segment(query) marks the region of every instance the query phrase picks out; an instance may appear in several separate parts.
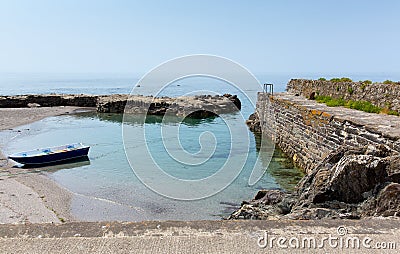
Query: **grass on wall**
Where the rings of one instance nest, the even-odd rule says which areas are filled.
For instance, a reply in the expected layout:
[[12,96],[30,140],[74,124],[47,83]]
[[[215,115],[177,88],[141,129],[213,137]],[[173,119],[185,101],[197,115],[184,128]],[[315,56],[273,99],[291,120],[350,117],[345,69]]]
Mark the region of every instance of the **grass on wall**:
[[343,77],[341,78],[333,78],[329,80],[332,82],[353,82],[353,80],[347,77]]
[[385,84],[396,84],[398,83],[391,80],[386,80],[382,83]]
[[337,99],[329,96],[322,96],[318,95],[314,98],[317,102],[324,103],[328,106],[333,107],[343,106],[347,108],[358,110],[370,113],[385,113],[391,115],[395,115],[400,116],[399,112],[392,110],[384,109],[374,105],[372,103],[365,101],[361,101],[345,100],[341,98]]

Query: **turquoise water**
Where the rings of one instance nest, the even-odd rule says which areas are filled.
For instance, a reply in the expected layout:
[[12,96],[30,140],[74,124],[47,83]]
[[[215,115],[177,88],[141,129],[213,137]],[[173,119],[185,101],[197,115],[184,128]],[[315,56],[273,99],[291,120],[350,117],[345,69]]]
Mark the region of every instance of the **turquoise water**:
[[[134,167],[146,168],[146,164],[140,159],[145,147],[140,141],[139,136],[146,127],[146,143],[157,161],[169,175],[189,180],[199,179],[213,175],[224,163],[229,155],[234,159],[244,155],[248,155],[245,166],[236,179],[225,189],[210,197],[195,201],[179,201],[159,195],[146,187],[136,176],[126,158],[122,137],[122,114],[81,113],[47,118],[31,124],[3,132],[2,135],[9,137],[3,150],[7,154],[37,148],[77,142],[82,142],[91,146],[89,157],[90,161],[86,161],[38,169],[46,173],[58,183],[75,194],[72,201],[72,212],[77,218],[90,221],[101,220],[128,220],[132,221],[155,220],[187,220],[220,219],[227,216],[238,207],[242,201],[252,198],[259,189],[292,189],[301,175],[277,148],[270,164],[263,151],[258,151],[258,139],[244,127],[244,121],[254,110],[253,106],[243,93],[224,82],[207,78],[197,78],[190,80],[182,80],[167,87],[161,95],[176,96],[200,90],[211,91],[222,94],[227,92],[238,95],[242,102],[242,112],[209,119],[186,119],[181,123],[174,117],[164,118],[153,116],[148,117],[144,126],[141,116],[130,116],[125,120],[135,135],[125,145],[138,157],[133,163]],[[213,154],[206,163],[191,166],[176,161],[169,156],[163,143],[175,137],[167,135],[159,136],[163,127],[168,133],[179,125],[179,140],[185,152],[195,154],[202,149]],[[262,163],[258,165],[265,172],[261,180],[251,187],[248,182],[256,157],[261,152]],[[249,144],[244,143],[234,144],[242,148],[231,154],[231,135],[250,136]],[[199,138],[202,133],[212,132],[216,146],[211,145],[212,142],[200,143]],[[143,94],[155,92],[150,88],[142,88]],[[103,87],[105,93],[113,93]],[[250,91],[254,97],[256,92]],[[230,129],[225,123],[230,123]],[[101,89],[93,87],[92,90]]]
[[[196,201],[178,201],[163,197],[146,188],[137,178],[129,166],[125,156],[121,135],[121,115],[111,114],[84,113],[77,115],[51,117],[21,128],[20,134],[7,144],[5,151],[7,153],[38,147],[82,141],[91,146],[89,157],[91,162],[82,162],[39,169],[49,172],[49,176],[64,187],[76,194],[73,200],[72,207],[73,214],[82,220],[164,220],[168,219],[179,220],[219,219],[230,214],[242,201],[253,197],[258,189],[267,188],[282,188],[278,183],[282,177],[272,175],[267,171],[261,180],[254,186],[248,186],[247,182],[252,168],[247,165],[233,183],[223,191],[207,199]],[[226,142],[221,141],[222,150],[218,148],[209,165],[192,168],[171,163],[170,158],[163,156],[159,158],[176,176],[194,179],[212,174],[221,164],[227,155],[225,151]],[[219,118],[200,120],[183,124],[183,128],[192,129],[198,132],[212,128],[217,137],[224,139],[225,127]],[[292,172],[291,167],[282,162],[286,160],[278,150],[269,166],[270,170]],[[191,137],[194,133],[186,133],[182,138],[183,145],[186,149],[194,151],[198,148],[198,143],[185,136]],[[255,160],[257,154],[255,138],[250,144],[249,161]],[[163,150],[155,135],[149,142],[153,149]],[[159,119],[155,118],[149,121],[150,126],[155,132],[160,126]],[[133,127],[142,128],[140,123],[132,119]],[[297,176],[295,171],[294,175],[286,176],[287,180]],[[139,146],[138,150],[144,149]]]

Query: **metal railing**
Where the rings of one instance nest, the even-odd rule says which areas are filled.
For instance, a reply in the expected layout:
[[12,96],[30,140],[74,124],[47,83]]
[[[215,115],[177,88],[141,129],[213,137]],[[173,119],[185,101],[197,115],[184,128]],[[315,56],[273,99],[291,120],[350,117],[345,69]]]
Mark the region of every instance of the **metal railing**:
[[263,92],[265,93],[269,93],[269,94],[273,95],[273,84],[269,84],[268,83],[264,84],[263,88]]

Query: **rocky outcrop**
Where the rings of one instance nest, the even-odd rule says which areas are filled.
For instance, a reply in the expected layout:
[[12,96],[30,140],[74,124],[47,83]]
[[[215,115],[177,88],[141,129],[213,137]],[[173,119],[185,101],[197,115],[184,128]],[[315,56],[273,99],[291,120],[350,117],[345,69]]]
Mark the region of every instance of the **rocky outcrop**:
[[235,95],[226,94],[222,96],[217,95],[213,96],[209,95],[187,96],[174,98],[166,97],[156,97],[148,96],[116,94],[112,95],[93,95],[50,94],[46,95],[29,95],[7,96],[0,96],[0,108],[38,107],[68,106],[91,107],[96,107],[98,112],[103,113],[136,113],[156,115],[163,115],[167,113],[178,116],[204,118],[221,114],[237,112],[241,109],[241,103],[238,97]]
[[[96,108],[97,106],[97,112],[104,113],[123,113],[128,99],[129,95],[114,94],[115,95],[103,96],[99,97],[97,101]],[[144,97],[142,96],[137,96],[140,97]]]
[[177,98],[163,97],[156,98],[149,96],[139,96],[117,95],[104,97],[100,97],[98,101],[97,110],[98,112],[111,113],[135,113],[155,115],[159,115],[170,114],[180,116],[188,116],[198,118],[203,118],[226,113],[231,113],[239,111],[241,108],[241,103],[236,95],[226,94],[222,96],[217,95],[213,96],[209,95],[190,96],[176,97]]
[[44,94],[42,95],[27,95],[5,96],[0,96],[0,108],[11,108],[30,107],[34,106],[35,107],[42,106],[42,107],[65,106],[93,107],[97,106],[97,100],[99,96],[95,95],[87,95],[55,94]]
[[353,219],[371,216],[400,216],[400,184],[399,180],[400,164],[400,154],[384,145],[373,146],[369,145],[358,149],[345,147],[327,156],[310,174],[305,176],[299,183],[294,193],[288,193],[278,190],[264,190],[259,192],[253,200],[243,203],[240,209],[232,214],[228,219],[312,219],[335,218],[346,218]]
[[247,119],[246,123],[247,125],[252,132],[257,133],[261,133],[262,131],[260,123],[260,120],[257,112],[250,114],[248,121]]

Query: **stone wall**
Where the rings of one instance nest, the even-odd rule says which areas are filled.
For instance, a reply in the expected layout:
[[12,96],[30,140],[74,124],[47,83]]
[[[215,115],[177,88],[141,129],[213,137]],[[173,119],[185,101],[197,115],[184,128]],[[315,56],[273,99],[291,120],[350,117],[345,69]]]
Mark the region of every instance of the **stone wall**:
[[344,146],[353,147],[353,148],[371,144],[377,145],[382,144],[386,145],[392,149],[400,152],[400,117],[386,115],[372,114],[345,108],[334,108],[297,96],[286,93],[276,94],[272,96],[266,93],[259,93],[256,109],[256,117],[260,121],[250,120],[250,126],[261,127],[262,132],[273,138],[273,139],[287,155],[293,158],[294,163],[309,174],[326,156]]
[[287,84],[287,91],[294,94],[298,94],[308,98],[314,93],[321,95],[330,96],[334,98],[342,98],[348,100],[360,101],[361,100],[370,102],[373,104],[382,108],[386,108],[400,112],[400,82],[392,84],[375,83],[371,84],[365,84],[361,82],[336,82],[315,80],[293,79]]

